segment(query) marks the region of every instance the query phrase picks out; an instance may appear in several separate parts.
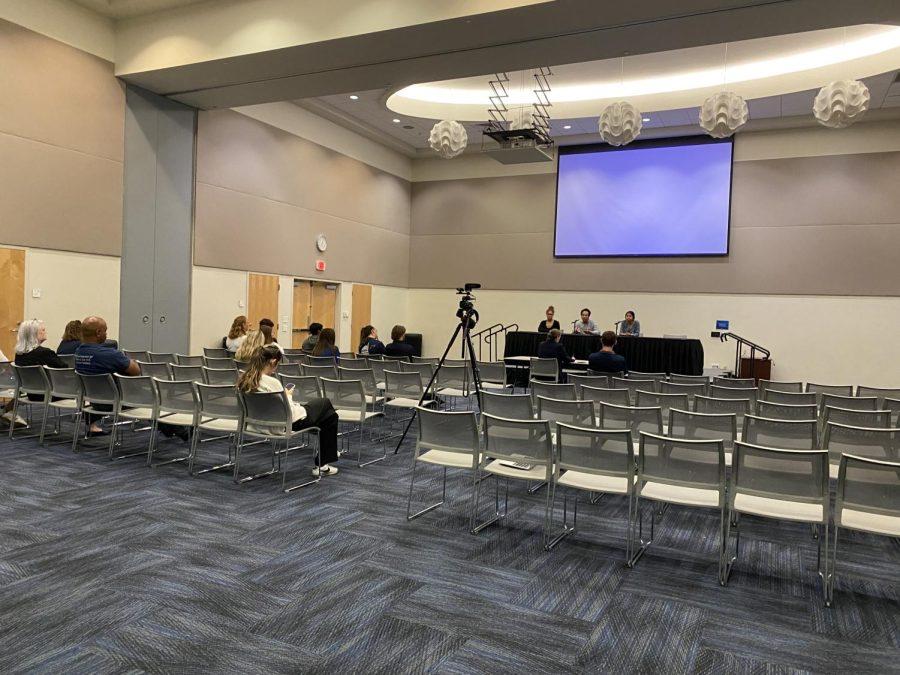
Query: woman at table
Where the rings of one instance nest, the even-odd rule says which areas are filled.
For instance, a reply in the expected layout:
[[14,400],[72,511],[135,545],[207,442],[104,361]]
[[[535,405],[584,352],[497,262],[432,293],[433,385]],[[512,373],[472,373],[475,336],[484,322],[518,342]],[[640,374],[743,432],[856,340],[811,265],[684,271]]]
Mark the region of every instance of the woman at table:
[[554,319],[555,313],[555,309],[551,304],[546,311],[546,320],[541,322],[538,327],[537,332],[542,333],[547,333],[551,330],[555,329],[560,330],[560,325],[558,321]]
[[640,332],[640,323],[636,320],[634,310],[630,310],[625,313],[625,320],[619,324],[619,335],[624,335],[639,336]]

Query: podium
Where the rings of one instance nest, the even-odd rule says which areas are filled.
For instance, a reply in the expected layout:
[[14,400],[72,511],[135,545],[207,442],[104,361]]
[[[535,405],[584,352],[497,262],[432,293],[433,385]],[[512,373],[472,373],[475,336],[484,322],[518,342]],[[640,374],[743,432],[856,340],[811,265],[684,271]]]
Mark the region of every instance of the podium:
[[757,358],[741,357],[738,378],[755,378],[757,385],[760,378],[761,379],[771,380],[771,371],[772,361],[767,358]]

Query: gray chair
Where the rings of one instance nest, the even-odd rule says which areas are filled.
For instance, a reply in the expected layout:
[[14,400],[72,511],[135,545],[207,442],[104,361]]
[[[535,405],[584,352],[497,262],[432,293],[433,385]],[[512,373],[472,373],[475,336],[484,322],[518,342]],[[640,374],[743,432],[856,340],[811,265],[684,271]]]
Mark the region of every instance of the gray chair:
[[824,411],[825,407],[834,407],[857,410],[878,410],[879,400],[877,397],[849,397],[830,394],[823,394],[819,404],[819,411]]
[[203,347],[203,356],[210,358],[219,358],[231,360],[232,356],[231,352],[224,348],[213,348]]
[[878,399],[880,404],[885,398],[900,399],[900,388],[880,388],[864,386],[861,385],[857,387],[856,396],[861,397],[874,397]]
[[568,381],[574,385],[576,390],[576,394],[578,398],[582,398],[581,390],[583,386],[599,388],[610,388],[610,384],[609,377],[605,375],[581,375],[569,374]]
[[151,361],[151,359],[148,351],[144,350],[124,350],[124,354],[131,359],[137,361],[143,361],[147,362]]
[[668,420],[670,409],[674,408],[682,410],[689,410],[690,406],[687,394],[679,393],[660,393],[643,391],[639,390],[637,394],[636,407],[660,407],[663,420]]
[[637,398],[637,392],[640,390],[654,392],[658,390],[659,383],[655,380],[640,380],[628,378],[617,378],[613,377],[611,380],[612,388],[626,389],[629,393],[630,400],[636,402]]
[[414,363],[404,362],[399,362],[395,364],[400,372],[414,372],[420,375],[423,385],[427,385],[431,380],[435,370],[436,366],[426,362],[418,362]]
[[159,379],[171,379],[171,372],[167,363],[158,363],[138,361],[137,363],[140,369],[140,374],[144,376],[148,376]]
[[482,412],[498,417],[527,420],[534,419],[534,404],[530,394],[508,394],[488,392],[484,391],[482,395]]
[[304,376],[313,376],[321,378],[324,377],[334,379],[337,377],[337,366],[333,363],[329,365],[301,365],[301,371]]
[[688,375],[672,373],[669,377],[669,382],[675,384],[698,385],[703,385],[704,387],[708,387],[710,383],[709,377],[705,375]]
[[157,449],[160,424],[191,430],[198,424],[198,412],[199,408],[193,380],[183,380],[175,381],[153,378],[157,399],[157,412],[151,433],[151,439],[147,454],[147,466],[156,466],[190,460],[190,449],[186,454],[153,464],[153,457]]
[[733,446],[738,437],[737,418],[736,413],[709,413],[693,412],[676,409],[670,409],[669,413],[668,436],[675,438],[683,438],[699,440],[722,440],[726,459],[726,464],[730,465]]
[[502,361],[496,362],[482,362],[478,363],[478,369],[480,378],[482,385],[482,389],[488,391],[505,390],[513,386],[508,377],[506,364]]
[[558,423],[563,423],[578,427],[596,428],[594,405],[592,401],[584,401],[561,399],[556,399],[537,396],[537,418],[551,422],[551,432],[555,434]]
[[745,416],[752,412],[750,399],[723,399],[701,396],[695,396],[694,403],[694,408],[696,412],[713,414],[735,414],[737,423],[738,431],[743,430],[744,420]]
[[574,384],[568,383],[562,384],[550,382],[544,382],[532,379],[529,383],[529,388],[535,409],[537,405],[537,396],[543,396],[557,399],[576,400],[576,389]]
[[584,400],[591,400],[598,404],[601,403],[612,403],[617,405],[626,406],[630,405],[631,401],[630,392],[626,389],[599,388],[582,385],[581,392],[581,398]]
[[161,353],[147,352],[149,362],[158,363],[167,363],[165,364],[175,363],[175,353]]
[[384,413],[368,410],[368,399],[362,381],[346,379],[336,380],[325,378],[320,379],[324,397],[329,399],[338,415],[339,423],[348,423],[354,425],[359,434],[357,449],[357,464],[360,468],[385,459],[387,455],[386,441],[382,437],[383,453],[374,459],[363,462],[361,456],[365,432],[367,427],[371,430],[371,424],[378,418],[384,419]]
[[[158,415],[158,397],[152,376],[126,376],[115,374],[114,379],[119,395],[118,403],[113,413],[112,423],[110,431],[111,436],[110,459],[114,457],[113,451],[123,422],[130,422],[134,433],[134,423],[142,423],[149,425],[142,430],[152,431],[154,423]],[[152,437],[152,432],[148,437],[147,448],[141,451],[117,456],[121,458],[144,455],[148,453]]]
[[[49,382],[49,392],[50,396],[47,400],[47,412],[55,411],[56,415],[55,435],[60,433],[61,416],[75,416],[81,403],[81,385],[73,368],[53,368],[45,366],[44,370]],[[44,444],[47,424],[50,414],[45,414],[42,421],[39,443]]]
[[830,385],[811,383],[807,383],[805,391],[808,393],[813,393],[819,396],[823,394],[834,394],[844,396],[853,396],[853,385]]
[[533,357],[529,359],[529,379],[533,380],[537,379],[555,382],[559,382],[560,373],[559,368],[559,362],[554,358],[539,358]]
[[754,378],[740,378],[714,377],[711,383],[714,386],[743,389],[750,388],[757,389],[757,383]]
[[203,382],[203,366],[199,365],[181,365],[169,364],[169,367],[171,375],[170,379],[178,381],[184,381]]
[[196,356],[179,354],[175,353],[175,364],[182,366],[204,366],[204,356]]
[[761,394],[768,390],[775,390],[785,392],[791,392],[800,393],[804,391],[804,383],[793,381],[782,381],[759,379],[758,388]]
[[341,366],[338,369],[338,378],[342,380],[361,380],[366,395],[369,407],[374,411],[378,405],[383,403],[384,399],[381,394],[376,381],[373,368],[348,368]]
[[469,368],[465,365],[449,365],[445,363],[437,373],[437,379],[434,388],[436,392],[443,399],[449,399],[452,407],[455,399],[462,399],[468,408],[474,389],[469,372]]
[[233,357],[214,357],[204,356],[204,365],[209,368],[218,369],[227,369],[236,370],[236,366]]
[[301,376],[302,374],[301,364],[295,363],[286,363],[282,361],[278,366],[278,372],[284,374],[294,376]]
[[682,394],[688,397],[688,401],[692,406],[695,395],[707,395],[709,388],[707,384],[699,383],[669,382],[660,382],[660,393],[665,394]]
[[713,384],[708,389],[708,395],[710,398],[729,399],[745,399],[749,400],[750,410],[755,410],[758,397],[758,390],[753,388],[724,387]]
[[657,383],[654,391],[658,391],[660,383],[667,381],[667,373],[651,372],[644,372],[632,370],[628,372],[628,379],[641,380],[652,380]]
[[757,399],[776,404],[799,405],[817,405],[822,395],[814,392],[807,392],[803,393],[793,392],[786,392],[778,390],[770,389],[763,392]]
[[[396,371],[384,370],[385,380],[385,407],[397,410],[411,410],[417,407],[424,394],[424,386],[420,372]],[[429,406],[434,404],[434,399],[424,400],[422,405]]]
[[805,405],[798,405],[779,403],[775,403],[763,400],[757,401],[756,415],[764,418],[788,420],[815,420],[818,416],[818,411],[817,406],[813,403]]
[[307,365],[316,366],[323,366],[336,365],[337,362],[335,356],[318,356],[311,355],[307,356]]
[[[75,416],[75,427],[73,435],[73,452],[77,452],[79,446],[80,428],[82,422],[86,416],[93,415],[101,418],[112,414],[119,406],[119,393],[112,375],[108,374],[94,375],[77,374],[81,387],[80,406]],[[110,434],[107,452],[113,458],[115,438],[115,434]],[[90,427],[86,423],[84,427]]]
[[896,426],[900,427],[900,399],[897,399],[886,397],[881,400],[881,408],[891,411],[891,423],[887,426]]
[[236,383],[238,374],[236,370],[232,368],[213,368],[203,367],[202,371],[203,383],[210,385],[229,385],[233,387]]
[[362,369],[369,368],[369,363],[367,358],[363,357],[356,357],[342,356],[338,365],[345,368]]
[[[20,366],[13,363],[11,367],[16,382],[13,394],[13,406],[11,412],[11,418],[8,437],[12,440],[16,426],[16,422],[21,404],[32,408],[35,404],[44,405],[49,401],[50,383],[42,366]],[[30,395],[41,398],[37,401],[32,401],[26,397]],[[30,435],[22,438],[32,438],[36,435]],[[45,417],[49,414],[45,411]]]
[[816,449],[818,445],[817,426],[817,420],[791,420],[762,418],[754,415],[746,415],[743,428],[742,439],[745,443],[766,447],[796,450],[807,450]]
[[597,406],[597,413],[598,427],[606,429],[629,429],[634,438],[639,438],[640,432],[647,432],[662,435],[663,431],[662,410],[658,407],[631,407],[599,402]]
[[[234,465],[234,452],[238,434],[240,430],[242,413],[237,390],[233,385],[221,385],[194,383],[197,396],[197,424],[192,435],[189,465],[189,474],[193,476],[224,469],[231,469]],[[228,439],[228,456],[226,462],[204,467],[198,470],[195,469],[203,442]],[[215,434],[203,439],[203,433]]]
[[320,378],[313,376],[292,376],[279,373],[276,375],[285,388],[290,390],[290,398],[294,401],[302,405],[306,404],[313,399],[322,397]]
[[410,361],[413,363],[426,363],[436,367],[439,362],[439,358],[430,357],[412,356]]
[[822,443],[823,449],[828,450],[831,469],[831,478],[837,478],[841,455],[846,454],[889,462],[900,461],[900,428],[865,428],[829,422],[826,426]]

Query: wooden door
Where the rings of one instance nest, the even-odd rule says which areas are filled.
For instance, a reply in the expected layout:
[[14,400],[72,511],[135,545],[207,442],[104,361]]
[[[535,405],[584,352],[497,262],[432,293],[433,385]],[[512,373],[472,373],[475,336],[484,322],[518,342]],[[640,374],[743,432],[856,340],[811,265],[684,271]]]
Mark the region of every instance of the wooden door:
[[268,318],[275,322],[277,333],[279,313],[278,309],[279,277],[271,275],[250,273],[249,277],[248,296],[248,308],[247,315],[250,328],[258,328],[259,321],[263,318]]
[[368,285],[354,284],[352,288],[351,327],[351,345],[354,351],[357,349],[362,327],[371,323],[371,307],[372,287]]
[[321,323],[323,327],[335,329],[336,324],[335,314],[337,303],[337,284],[317,282],[311,282],[311,299],[310,322],[316,322]]
[[292,313],[293,317],[292,334],[292,347],[296,349],[301,348],[303,342],[308,334],[308,328],[310,312],[311,298],[311,286],[309,281],[295,280],[293,288],[293,304]]
[[0,349],[8,359],[13,359],[15,354],[16,333],[18,325],[24,318],[25,251],[20,249],[0,248]]

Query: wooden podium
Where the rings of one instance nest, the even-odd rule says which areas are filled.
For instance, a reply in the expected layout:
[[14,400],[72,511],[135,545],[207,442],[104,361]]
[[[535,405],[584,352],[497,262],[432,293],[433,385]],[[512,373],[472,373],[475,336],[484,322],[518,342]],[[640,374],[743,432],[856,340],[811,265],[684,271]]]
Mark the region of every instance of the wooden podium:
[[747,378],[754,377],[758,385],[759,379],[771,380],[771,371],[772,361],[768,359],[741,357],[740,362],[739,378]]

